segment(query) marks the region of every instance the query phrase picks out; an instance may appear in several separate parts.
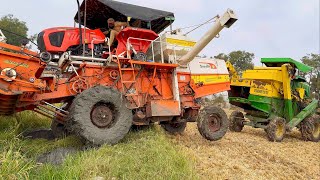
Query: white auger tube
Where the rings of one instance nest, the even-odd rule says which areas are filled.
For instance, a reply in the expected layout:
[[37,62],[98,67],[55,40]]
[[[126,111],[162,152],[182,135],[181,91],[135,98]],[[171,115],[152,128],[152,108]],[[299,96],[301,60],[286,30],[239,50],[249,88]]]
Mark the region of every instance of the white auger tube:
[[225,12],[223,16],[217,19],[213,26],[195,45],[187,54],[181,57],[178,61],[179,64],[183,66],[187,65],[190,62],[208,45],[208,43],[212,41],[219,33],[224,27],[228,28],[230,27],[238,20],[236,16],[233,11],[234,10],[228,9],[227,12]]

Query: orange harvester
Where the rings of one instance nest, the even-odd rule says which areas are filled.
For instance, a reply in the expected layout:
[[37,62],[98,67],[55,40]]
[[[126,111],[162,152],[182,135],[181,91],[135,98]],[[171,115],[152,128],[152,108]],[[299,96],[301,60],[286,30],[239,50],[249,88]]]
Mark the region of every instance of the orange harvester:
[[[87,52],[81,51],[78,55],[70,50],[63,52],[46,52],[44,47],[41,54],[19,47],[0,42],[0,115],[9,115],[26,110],[31,110],[53,119],[52,128],[57,137],[63,133],[74,133],[91,143],[99,145],[104,143],[115,144],[124,137],[132,125],[142,126],[157,122],[161,124],[164,129],[172,133],[178,133],[183,131],[187,122],[194,122],[198,120],[199,131],[208,140],[219,140],[225,133],[228,121],[224,112],[218,108],[204,108],[203,113],[200,109],[200,98],[206,96],[228,90],[230,85],[228,72],[224,61],[219,60],[194,58],[224,27],[230,27],[236,19],[232,11],[228,10],[214,25],[204,37],[184,56],[171,62],[162,59],[158,61],[147,56],[147,51],[157,39],[158,35],[152,30],[129,27],[124,29],[117,37],[118,45],[113,49],[108,49],[97,55],[92,50],[100,39],[92,39],[97,42],[85,42],[93,48]],[[68,29],[59,28],[59,32],[68,31]],[[82,29],[82,33],[91,33],[91,31]],[[45,48],[46,43],[44,39],[43,44]],[[61,103],[62,107],[55,104]],[[197,118],[200,113],[201,118]]]

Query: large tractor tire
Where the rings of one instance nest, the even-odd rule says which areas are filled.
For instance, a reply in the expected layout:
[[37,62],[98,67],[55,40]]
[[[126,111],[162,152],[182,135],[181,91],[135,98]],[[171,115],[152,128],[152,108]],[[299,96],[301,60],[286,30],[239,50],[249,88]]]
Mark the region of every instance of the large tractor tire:
[[111,88],[102,86],[97,86],[87,90],[83,92],[75,98],[70,108],[69,113],[69,118],[68,120],[71,124],[71,130],[78,136],[85,140],[87,144],[96,145],[108,144],[112,145],[117,143],[124,138],[129,131],[131,127],[132,123],[132,111],[126,107],[126,100],[122,97],[121,93]]
[[313,115],[309,117],[302,121],[300,125],[300,129],[302,136],[303,140],[307,141],[318,142],[319,142],[320,138],[320,116],[318,115]]
[[230,131],[237,132],[241,132],[243,130],[244,124],[243,124],[245,119],[243,113],[239,111],[234,111],[230,116],[230,128],[229,126]]
[[279,117],[275,117],[277,118],[272,119],[269,123],[265,130],[267,134],[269,140],[273,142],[281,142],[283,139],[285,135],[286,131],[286,123],[285,119]]
[[216,141],[221,139],[226,133],[228,129],[229,125],[229,121],[227,116],[223,109],[222,109],[218,107],[205,107],[199,114],[198,122],[197,123],[198,129],[201,135],[208,140],[212,141]]
[[162,124],[161,122],[161,127],[167,132],[174,135],[183,133],[185,130],[187,123],[188,122],[181,122],[177,123],[171,122],[163,122]]

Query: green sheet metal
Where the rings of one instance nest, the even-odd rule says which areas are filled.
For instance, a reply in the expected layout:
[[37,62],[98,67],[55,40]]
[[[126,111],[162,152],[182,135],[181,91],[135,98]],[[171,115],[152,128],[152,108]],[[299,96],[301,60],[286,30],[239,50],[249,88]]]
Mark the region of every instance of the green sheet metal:
[[298,114],[287,124],[287,126],[290,130],[297,126],[297,125],[307,117],[314,113],[317,108],[318,101],[317,100],[313,100],[311,103]]
[[262,58],[261,61],[263,63],[268,67],[280,67],[284,64],[287,63],[292,64],[300,71],[305,73],[311,71],[312,69],[313,68],[302,63],[297,61],[290,58]]
[[266,97],[262,96],[252,95],[253,94],[249,95],[248,100],[250,101],[251,107],[266,113],[270,115],[274,114],[277,116],[278,116],[282,117],[284,112],[284,102],[282,99]]

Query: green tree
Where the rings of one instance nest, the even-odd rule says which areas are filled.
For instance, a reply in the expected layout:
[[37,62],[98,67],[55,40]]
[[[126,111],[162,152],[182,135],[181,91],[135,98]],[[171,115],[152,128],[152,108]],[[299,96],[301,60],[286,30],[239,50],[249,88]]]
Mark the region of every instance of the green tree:
[[[26,38],[22,38],[27,36],[28,29],[26,24],[24,21],[20,21],[17,17],[16,19],[12,14],[10,14],[0,18],[0,29],[4,29],[3,32],[7,39],[7,43],[10,44],[14,45],[19,46],[21,45],[21,41]],[[8,31],[12,32],[16,34],[13,34],[6,31]],[[14,35],[17,34],[19,35]]]
[[314,92],[317,98],[319,99],[320,87],[320,54],[309,54],[306,56],[302,57],[301,61],[305,64],[309,66],[313,67],[313,70],[306,74],[305,73],[305,78],[306,78],[311,87],[311,92]]
[[252,53],[244,51],[234,51],[227,54],[221,53],[216,56],[215,57],[215,58],[220,59],[222,59],[226,61],[230,61],[236,69],[238,72],[242,72],[245,70],[249,69],[253,69],[254,66],[253,61],[254,57],[255,59],[255,55]]

